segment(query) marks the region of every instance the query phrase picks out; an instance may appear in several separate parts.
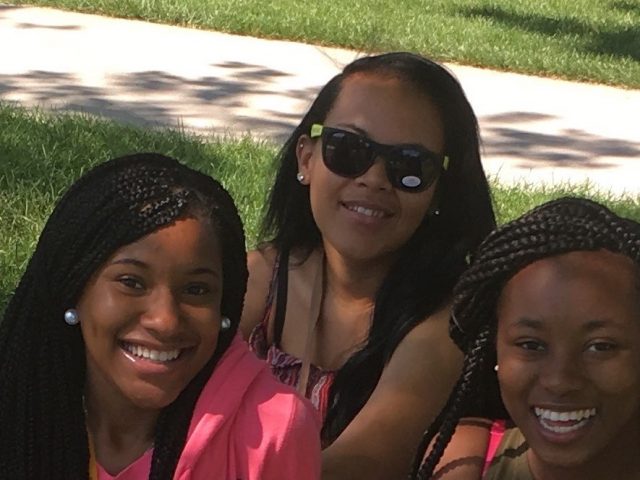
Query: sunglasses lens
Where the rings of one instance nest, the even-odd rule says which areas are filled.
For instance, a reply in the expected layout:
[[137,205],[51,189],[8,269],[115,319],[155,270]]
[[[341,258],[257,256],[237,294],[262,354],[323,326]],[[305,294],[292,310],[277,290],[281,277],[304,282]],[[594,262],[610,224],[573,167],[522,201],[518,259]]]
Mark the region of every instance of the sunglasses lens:
[[340,176],[354,178],[364,174],[373,164],[376,158],[380,157],[384,158],[387,176],[394,187],[408,192],[419,192],[427,189],[440,174],[440,160],[426,149],[412,146],[395,146],[378,144],[352,132],[330,127],[323,127],[322,131],[323,159],[325,166],[332,172]]
[[372,158],[367,143],[359,136],[350,132],[340,131],[331,131],[323,140],[324,144],[323,155],[324,162],[328,169],[338,175],[349,177],[356,177],[364,173],[372,165]]
[[389,154],[387,160],[387,173],[393,185],[397,188],[407,191],[422,191],[429,187],[437,175],[437,170],[435,166],[435,162],[423,151],[413,148],[398,148]]

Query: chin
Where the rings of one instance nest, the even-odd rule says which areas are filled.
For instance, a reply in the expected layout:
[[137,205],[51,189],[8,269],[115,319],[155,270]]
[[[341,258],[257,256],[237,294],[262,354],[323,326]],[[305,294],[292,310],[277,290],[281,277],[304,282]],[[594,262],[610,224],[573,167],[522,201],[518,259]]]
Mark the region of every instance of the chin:
[[351,244],[343,244],[338,250],[342,256],[358,262],[368,262],[391,257],[394,253],[385,248],[370,248],[370,245],[356,244],[349,243]]
[[544,451],[537,450],[531,447],[540,461],[550,466],[557,468],[574,468],[578,466],[583,465],[588,462],[590,458],[590,454],[582,449],[579,451],[569,451],[563,452],[556,449],[552,450],[542,450]]
[[138,392],[137,394],[130,397],[133,404],[140,409],[149,410],[161,410],[168,406],[176,400],[181,392],[169,392],[160,390],[155,388],[142,392]]

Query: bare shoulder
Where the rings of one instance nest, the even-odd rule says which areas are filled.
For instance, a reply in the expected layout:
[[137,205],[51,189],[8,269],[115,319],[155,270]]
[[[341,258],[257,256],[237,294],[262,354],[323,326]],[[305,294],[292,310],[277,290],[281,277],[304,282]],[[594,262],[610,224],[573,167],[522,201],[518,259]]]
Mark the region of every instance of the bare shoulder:
[[418,375],[416,379],[420,383],[428,382],[431,390],[435,387],[442,387],[448,391],[453,385],[461,370],[463,356],[461,352],[449,337],[449,325],[450,309],[447,305],[413,328],[399,344],[383,374],[382,380],[396,378],[402,371],[402,377]]
[[433,479],[448,480],[477,480],[481,478],[486,453],[489,443],[491,420],[480,418],[463,418],[459,423],[451,440],[447,446],[434,472]]
[[376,400],[378,392],[382,397],[396,398],[399,392],[405,392],[409,407],[414,409],[414,419],[425,428],[433,421],[443,406],[461,372],[463,355],[450,338],[448,331],[450,309],[448,305],[426,319],[411,330],[399,344],[383,372],[379,382],[370,400]]
[[277,255],[277,251],[273,247],[267,246],[266,247],[248,252],[247,257],[247,262],[249,275],[244,302],[244,306],[240,326],[243,336],[246,340],[255,326],[261,321],[265,311],[267,296],[269,291],[269,287]]
[[[368,477],[378,479],[401,478],[407,475],[417,446],[423,433],[441,410],[460,373],[462,364],[462,354],[448,336],[449,306],[446,306],[412,329],[399,344],[383,372],[378,383],[366,404],[333,445],[324,452],[324,471],[352,468],[354,472],[369,468]],[[327,475],[323,479],[343,478],[338,475]]]

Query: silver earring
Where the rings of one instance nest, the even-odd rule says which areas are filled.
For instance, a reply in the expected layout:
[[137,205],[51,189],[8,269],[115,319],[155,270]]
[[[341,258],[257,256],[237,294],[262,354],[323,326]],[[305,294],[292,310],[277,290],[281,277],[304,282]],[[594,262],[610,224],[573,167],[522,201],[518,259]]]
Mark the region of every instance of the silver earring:
[[494,371],[497,372],[499,371],[499,366],[497,363],[494,367]]
[[221,319],[221,330],[228,330],[231,326],[231,320],[227,317],[226,316]]
[[304,176],[302,173],[298,172],[296,176],[297,181],[300,183],[302,183],[303,182],[305,177]]
[[69,309],[65,311],[64,316],[64,320],[68,325],[73,326],[79,324],[80,321],[78,313],[76,309]]

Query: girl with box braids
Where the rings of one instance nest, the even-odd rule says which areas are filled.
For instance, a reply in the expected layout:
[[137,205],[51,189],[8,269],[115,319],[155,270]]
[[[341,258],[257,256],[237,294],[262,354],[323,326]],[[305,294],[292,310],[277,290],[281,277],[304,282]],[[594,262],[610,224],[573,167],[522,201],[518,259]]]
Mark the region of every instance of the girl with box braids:
[[[499,418],[505,413],[499,395],[497,377],[493,367],[496,363],[496,350],[497,304],[504,287],[511,278],[533,262],[571,252],[604,250],[624,255],[640,267],[640,225],[633,221],[619,217],[604,206],[586,199],[569,197],[548,202],[492,232],[477,250],[469,268],[461,277],[454,290],[454,303],[450,326],[450,333],[455,342],[465,353],[464,370],[443,411],[424,436],[417,452],[411,479],[430,479],[461,417],[477,405],[479,393],[484,400],[493,403],[493,418]],[[431,443],[430,452],[423,462],[425,451]]]
[[230,345],[239,323],[247,277],[244,232],[232,198],[215,180],[160,154],[139,154],[119,158],[98,166],[75,183],[60,200],[46,224],[27,268],[4,314],[0,329],[0,466],[3,478],[88,479],[90,454],[83,402],[86,377],[85,345],[80,329],[64,323],[65,311],[75,306],[92,275],[117,250],[181,219],[193,217],[211,226],[220,241],[224,287],[220,309],[231,321],[227,329],[221,329],[213,356],[174,401],[161,412],[157,422],[149,479],[172,479],[183,446],[196,400],[221,356]]

